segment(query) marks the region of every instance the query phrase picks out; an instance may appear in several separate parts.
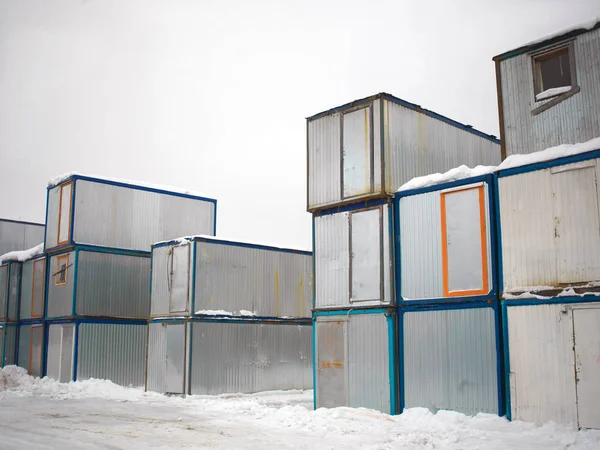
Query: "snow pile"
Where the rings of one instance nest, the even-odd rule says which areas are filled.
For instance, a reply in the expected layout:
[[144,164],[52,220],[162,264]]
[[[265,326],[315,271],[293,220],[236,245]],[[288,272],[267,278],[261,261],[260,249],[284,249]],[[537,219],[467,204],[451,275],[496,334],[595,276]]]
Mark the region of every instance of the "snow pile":
[[540,93],[536,94],[536,100],[539,101],[552,97],[556,96],[569,91],[572,89],[572,86],[562,86],[564,87],[560,87],[548,89]]
[[526,154],[512,155],[506,158],[495,170],[498,171],[509,169],[526,165],[548,161],[564,157],[571,156],[591,151],[600,149],[600,137],[582,143],[572,144],[565,144],[549,148],[542,151]]
[[467,178],[479,176],[494,172],[496,168],[495,166],[483,166],[479,165],[474,168],[470,168],[465,165],[461,165],[460,167],[454,168],[442,174],[438,173],[428,175],[414,178],[400,187],[398,192],[422,188],[443,183],[460,180]]
[[194,314],[209,316],[235,316],[237,315],[247,317],[251,317],[258,315],[254,312],[246,310],[240,310],[238,315],[234,312],[222,310],[199,310]]
[[74,176],[81,176],[106,181],[141,187],[188,195],[207,198],[210,198],[202,193],[177,187],[130,180],[95,175],[85,174],[73,171],[54,178],[48,181],[48,187],[54,187]]
[[0,264],[3,264],[4,261],[16,261],[23,262],[33,258],[33,257],[43,254],[44,250],[44,244],[42,243],[28,250],[20,251],[16,251],[10,252],[0,256]]

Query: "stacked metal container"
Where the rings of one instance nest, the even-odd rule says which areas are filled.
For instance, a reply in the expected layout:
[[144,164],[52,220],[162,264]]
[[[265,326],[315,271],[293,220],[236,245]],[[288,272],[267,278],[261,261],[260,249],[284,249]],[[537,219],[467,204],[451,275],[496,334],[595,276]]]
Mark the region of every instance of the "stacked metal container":
[[[495,138],[421,107],[386,94],[379,94],[317,114],[307,119],[308,181],[307,208],[313,215],[314,263],[315,267],[314,332],[315,407],[330,406],[370,407],[389,413],[401,412],[398,395],[399,379],[398,348],[403,339],[397,320],[395,253],[393,197],[398,188],[415,177],[438,171],[444,172],[458,165],[498,164],[500,160],[499,141]],[[444,403],[423,398],[417,401],[425,406]]]
[[397,296],[399,311],[400,343],[399,347],[400,409],[411,407],[426,407],[435,412],[441,409],[452,410],[472,415],[482,412],[502,415],[504,411],[502,398],[500,318],[498,312],[498,294],[494,179],[491,174],[410,190],[400,191],[395,200]]
[[501,266],[502,306],[504,318],[505,375],[507,386],[507,415],[512,419],[543,423],[549,421],[586,428],[600,428],[600,391],[597,386],[600,375],[600,227],[599,215],[600,149],[582,154],[500,171],[498,175],[499,195],[499,216],[501,227]]
[[153,242],[176,234],[200,231],[209,234],[215,233],[216,200],[139,185],[77,175],[70,175],[48,186],[45,242],[48,270],[45,308],[47,353],[46,375],[61,381],[80,380],[90,378],[105,378],[124,385],[144,385],[147,325],[150,308],[150,249]]
[[33,247],[43,242],[44,236],[44,224],[5,219],[0,218],[0,255],[15,251],[22,251]]
[[222,240],[208,236],[197,236],[155,244],[152,250],[152,274],[151,319],[149,323],[146,390],[173,394],[194,394],[249,393],[267,390],[292,389],[308,389],[312,386],[311,369],[311,339],[310,298],[312,290],[311,253],[302,251]]

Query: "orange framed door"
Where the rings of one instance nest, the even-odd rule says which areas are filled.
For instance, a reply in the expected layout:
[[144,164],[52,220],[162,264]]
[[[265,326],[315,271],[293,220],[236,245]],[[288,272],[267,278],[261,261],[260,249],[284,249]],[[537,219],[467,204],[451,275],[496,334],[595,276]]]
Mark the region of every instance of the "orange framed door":
[[71,181],[60,186],[60,197],[58,221],[58,233],[57,240],[58,246],[69,242],[70,238],[71,224],[72,192],[73,182]]

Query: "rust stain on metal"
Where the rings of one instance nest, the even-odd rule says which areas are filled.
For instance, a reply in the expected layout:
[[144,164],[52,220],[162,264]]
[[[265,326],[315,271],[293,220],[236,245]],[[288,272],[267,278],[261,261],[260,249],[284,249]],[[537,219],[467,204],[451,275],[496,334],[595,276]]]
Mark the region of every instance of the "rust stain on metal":
[[335,361],[327,362],[324,361],[320,362],[320,368],[323,369],[329,369],[333,368],[335,369],[339,369],[343,368],[343,361]]

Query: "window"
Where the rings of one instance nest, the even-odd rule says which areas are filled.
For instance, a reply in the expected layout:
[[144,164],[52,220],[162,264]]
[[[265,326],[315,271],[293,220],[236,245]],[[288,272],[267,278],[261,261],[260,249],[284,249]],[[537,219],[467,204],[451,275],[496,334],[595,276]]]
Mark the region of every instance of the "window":
[[68,279],[67,275],[67,271],[69,266],[69,255],[57,256],[57,269],[55,275],[55,285],[62,285],[66,284]]
[[544,101],[550,99],[555,99],[552,105],[577,92],[573,44],[570,43],[542,51],[532,55],[535,102]]

